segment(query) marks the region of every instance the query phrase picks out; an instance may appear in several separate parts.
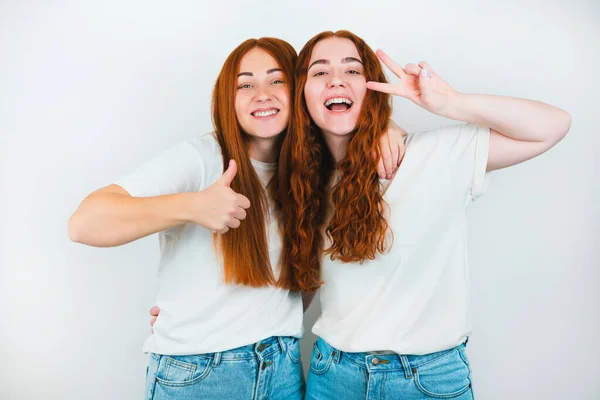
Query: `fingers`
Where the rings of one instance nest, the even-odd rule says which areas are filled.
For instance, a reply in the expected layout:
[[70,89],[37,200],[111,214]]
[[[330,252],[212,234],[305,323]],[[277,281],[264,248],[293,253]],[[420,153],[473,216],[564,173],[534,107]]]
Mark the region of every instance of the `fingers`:
[[224,205],[224,208],[221,208],[216,216],[216,219],[207,227],[217,234],[225,234],[231,229],[239,228],[242,222],[247,216],[247,209],[250,208],[250,202],[247,197],[234,193],[234,197],[228,198],[227,201],[231,201],[228,206]]
[[397,166],[399,167],[404,157],[406,149],[406,146],[404,142],[403,141],[398,143],[398,157]]
[[392,170],[390,171],[388,179],[391,179],[392,176],[396,171],[400,163],[399,156],[399,147],[397,144],[393,145],[390,142],[391,153],[390,162]]
[[376,52],[376,53],[381,62],[385,64],[398,78],[402,79],[406,74],[406,72],[402,66],[393,61],[383,50],[379,49]]
[[377,151],[373,150],[372,155],[373,159],[377,160],[377,172],[378,176],[382,179],[385,179],[385,169],[382,157],[378,157]]
[[426,69],[431,77],[435,73],[428,63],[424,61],[420,61],[418,65],[421,69]]
[[242,221],[246,218],[247,214],[245,209],[241,207],[237,207],[229,213],[229,215],[222,225],[221,228],[216,230],[216,232],[222,234],[227,232],[230,228],[234,229],[239,227]]
[[382,137],[380,143],[381,150],[381,154],[384,166],[385,172],[385,179],[391,179],[393,172],[394,167],[393,167],[391,147],[389,138],[389,134],[387,131]]
[[160,308],[158,306],[154,306],[149,310],[149,314],[152,316],[156,317],[158,316],[160,312]]
[[377,171],[378,174],[381,179],[386,179],[386,175],[385,168],[383,160],[383,158],[380,158],[378,162]]
[[227,226],[229,228],[234,228],[232,229],[238,228],[241,224],[241,220],[234,218],[233,218],[228,221]]
[[[154,306],[149,310],[149,314],[154,317],[150,321],[150,326],[153,327],[156,322],[157,318],[155,318],[159,315],[160,311],[160,308],[156,306]],[[152,328],[152,333],[154,333],[154,331]]]
[[424,78],[431,78],[435,72],[431,68],[427,62],[422,61],[417,65],[413,63],[407,64],[405,68],[406,72],[417,77]]
[[237,201],[238,205],[243,208],[246,209],[250,208],[251,204],[248,198],[243,195],[239,194],[236,195],[238,196]]
[[215,233],[223,235],[222,234],[228,233],[227,232],[229,231],[229,227],[225,227],[225,228],[219,230],[215,230]]
[[242,220],[243,220],[246,218],[247,214],[244,208],[240,207],[239,207],[234,211],[233,216],[234,218],[241,221]]
[[368,81],[366,85],[368,89],[376,91],[395,95],[399,93],[398,92],[395,85],[393,84],[376,82],[374,81]]
[[216,183],[229,187],[235,176],[237,172],[237,166],[236,162],[233,159],[229,161],[229,165],[227,169],[219,179]]
[[422,69],[417,65],[413,63],[410,63],[405,66],[406,73],[419,77]]

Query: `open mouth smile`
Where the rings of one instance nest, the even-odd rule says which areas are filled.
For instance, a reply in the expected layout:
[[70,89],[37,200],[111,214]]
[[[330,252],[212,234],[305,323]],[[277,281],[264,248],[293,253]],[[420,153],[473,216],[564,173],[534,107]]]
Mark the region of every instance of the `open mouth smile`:
[[329,111],[341,113],[347,111],[352,107],[353,103],[349,98],[345,97],[334,97],[325,101],[324,105]]

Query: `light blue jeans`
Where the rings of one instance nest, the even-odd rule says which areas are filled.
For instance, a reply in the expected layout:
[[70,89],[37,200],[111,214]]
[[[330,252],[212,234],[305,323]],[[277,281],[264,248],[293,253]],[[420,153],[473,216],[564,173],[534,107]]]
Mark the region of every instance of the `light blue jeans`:
[[190,400],[194,399],[261,400],[303,400],[305,387],[300,355],[299,339],[291,337],[270,337],[257,343],[226,351],[214,353],[180,356],[159,355],[151,353],[147,374],[145,400]]
[[419,400],[426,399],[447,399],[472,400],[471,373],[468,359],[465,353],[465,343],[451,349],[425,355],[375,355],[368,353],[350,353],[339,351],[319,337],[313,349],[306,389],[306,399],[380,400],[385,399]]

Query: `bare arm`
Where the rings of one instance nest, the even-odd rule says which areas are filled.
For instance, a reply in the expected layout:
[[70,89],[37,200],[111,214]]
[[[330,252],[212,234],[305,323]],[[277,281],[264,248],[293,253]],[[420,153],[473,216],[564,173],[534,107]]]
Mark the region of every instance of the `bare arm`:
[[570,128],[571,116],[562,109],[538,101],[501,96],[459,93],[453,89],[425,62],[414,64],[407,64],[404,68],[394,62],[382,51],[378,50],[377,55],[400,79],[400,84],[391,84],[375,82],[368,82],[367,87],[372,90],[376,90],[408,98],[416,104],[433,113],[451,119],[479,124],[491,128],[490,146],[487,167],[488,171],[508,167],[540,155],[549,149],[564,137]]
[[223,234],[230,228],[237,228],[246,216],[245,209],[250,208],[250,202],[245,196],[235,193],[229,186],[237,171],[237,164],[232,160],[230,167],[215,184],[199,192],[188,192],[150,197],[133,197],[123,188],[117,185],[111,185],[94,192],[84,199],[82,203],[69,220],[68,231],[71,240],[92,246],[103,247],[118,246],[187,222],[195,223]]
[[185,212],[188,193],[184,193],[152,197],[131,197],[127,191],[117,185],[110,185],[92,193],[84,199],[79,207],[69,220],[68,229],[69,238],[73,241],[93,246],[104,247],[119,246],[158,232],[168,229],[180,224],[187,222]]
[[538,101],[516,98],[491,95],[471,94],[458,94],[450,100],[441,115],[452,119],[479,124],[491,128],[490,145],[487,167],[488,171],[504,168],[533,158],[547,151],[562,139],[570,129],[571,119],[570,115],[561,109]]

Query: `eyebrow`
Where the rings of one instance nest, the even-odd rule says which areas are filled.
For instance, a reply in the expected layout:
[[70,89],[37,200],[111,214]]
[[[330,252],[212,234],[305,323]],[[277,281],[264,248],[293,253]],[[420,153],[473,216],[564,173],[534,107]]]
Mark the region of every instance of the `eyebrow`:
[[[348,63],[357,62],[361,64],[362,66],[362,61],[354,57],[346,57],[341,60],[342,63]],[[322,64],[329,65],[331,61],[324,59],[320,59],[315,61],[310,65],[308,69],[310,69],[313,65],[318,64]]]
[[[267,74],[270,74],[276,72],[281,72],[283,71],[279,68],[275,68],[267,70]],[[243,76],[254,76],[253,73],[249,72],[242,72],[238,74],[238,77]]]

